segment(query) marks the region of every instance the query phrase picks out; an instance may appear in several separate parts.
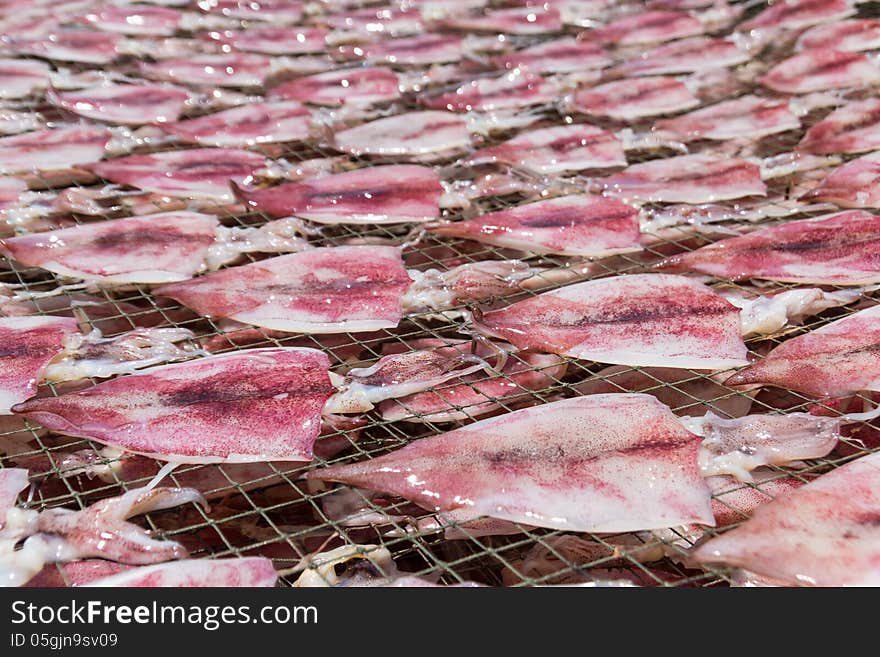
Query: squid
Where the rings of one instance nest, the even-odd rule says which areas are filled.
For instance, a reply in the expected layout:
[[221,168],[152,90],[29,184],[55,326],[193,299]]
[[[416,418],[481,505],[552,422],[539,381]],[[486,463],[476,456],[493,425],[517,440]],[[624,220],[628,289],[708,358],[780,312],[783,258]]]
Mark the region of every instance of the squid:
[[39,130],[45,126],[45,121],[41,115],[33,112],[22,112],[0,107],[0,136],[14,135],[34,130]]
[[83,125],[33,131],[18,135],[0,138],[0,174],[26,173],[37,170],[59,170],[96,163],[105,156],[107,147],[112,137],[111,132],[105,127]]
[[212,215],[181,211],[154,214],[143,217],[129,217],[0,240],[0,252],[22,264],[41,268],[63,277],[85,281],[90,288],[105,287],[121,287],[140,284],[160,284],[186,280],[204,271],[217,269],[245,253],[298,251],[308,248],[308,242],[296,234],[297,225],[288,221],[271,222],[259,228],[228,228],[220,225],[218,218]]
[[822,154],[862,153],[880,148],[880,99],[868,99],[867,100],[850,102],[833,112],[817,123],[810,127],[798,145],[798,150],[809,153]]
[[[562,378],[567,368],[565,360],[552,354],[525,352],[515,353],[513,346],[501,343],[491,345],[491,350],[498,350],[507,355],[504,364],[499,366],[497,374],[486,371],[476,371],[462,376],[453,384],[383,401],[378,407],[383,419],[387,421],[405,421],[415,423],[440,423],[477,418],[494,412],[501,408],[522,402],[534,402],[534,397],[529,392],[546,388]],[[421,349],[451,346],[463,353],[468,353],[485,358],[492,355],[478,343],[474,346],[462,341],[439,341],[427,339],[409,342],[409,346],[414,349]]]
[[225,17],[237,19],[267,22],[284,25],[296,25],[303,19],[304,3],[287,0],[261,0],[257,3],[240,0],[198,0],[197,5],[200,9],[211,14],[219,14]]
[[219,271],[192,280],[156,287],[154,294],[173,298],[202,315],[214,318],[228,318],[243,323],[280,331],[315,334],[368,331],[395,327],[406,313],[446,310],[454,305],[518,290],[520,281],[533,275],[535,271],[518,261],[489,261],[465,264],[444,273],[434,269],[422,272],[404,269],[399,248],[387,246],[346,246],[318,248]]
[[571,385],[571,389],[582,395],[629,392],[637,392],[651,395],[670,408],[675,414],[696,417],[716,411],[731,417],[739,417],[747,414],[753,405],[753,395],[746,387],[730,389],[722,384],[727,375],[708,372],[692,372],[674,368],[647,367],[635,369],[629,366],[613,365],[601,370],[592,377]]
[[690,252],[672,256],[655,265],[659,269],[672,272],[696,272],[733,280],[754,278],[786,282],[846,285],[865,285],[880,282],[880,269],[875,261],[875,243],[880,217],[864,211],[854,210],[789,222],[756,230],[746,235],[725,239]]
[[700,35],[709,30],[697,16],[686,12],[655,10],[638,12],[615,20],[603,26],[581,33],[578,38],[594,42],[613,45],[617,47],[650,44]]
[[[154,483],[143,488],[132,489],[120,496],[106,499],[78,511],[61,508],[51,508],[41,511],[15,508],[7,510],[6,521],[0,531],[0,586],[20,586],[39,573],[47,563],[71,561],[96,557],[125,564],[144,565],[185,558],[188,553],[182,545],[174,541],[158,539],[139,526],[127,520],[133,516],[192,503],[207,507],[207,503],[197,490],[182,488],[157,488]],[[13,549],[16,543],[21,543],[20,549]]]
[[739,310],[710,288],[695,280],[680,276],[656,274],[636,274],[596,280],[566,286],[513,304],[505,308],[480,314],[475,318],[473,328],[481,334],[506,340],[516,347],[606,363],[636,366],[705,369],[720,369],[747,364],[746,351],[741,335]]
[[3,532],[7,523],[7,516],[11,510],[15,507],[17,500],[19,494],[29,487],[28,470],[19,468],[4,468],[0,470],[0,532]]
[[389,67],[375,66],[336,70],[311,76],[297,78],[273,87],[267,92],[270,99],[293,100],[314,105],[337,107],[344,105],[365,105],[395,101],[400,97],[400,79]]
[[773,4],[752,18],[742,23],[737,27],[737,31],[748,36],[755,45],[764,44],[786,32],[792,32],[820,24],[828,24],[853,15],[856,11],[854,0],[790,0],[786,2]]
[[828,48],[842,52],[856,52],[876,50],[880,47],[880,19],[848,19],[826,24],[819,24],[803,32],[797,41],[796,50],[802,51],[817,48]]
[[352,48],[353,56],[363,59],[372,64],[385,64],[397,67],[415,67],[458,62],[461,58],[466,46],[464,40],[461,36],[450,34],[431,34],[427,33],[413,36],[356,45]]
[[741,481],[752,482],[751,471],[766,465],[790,465],[801,460],[825,457],[834,449],[841,437],[841,425],[847,421],[860,421],[859,416],[835,418],[817,416],[806,413],[790,413],[783,415],[762,414],[730,419],[721,418],[710,412],[699,418],[683,418],[684,425],[691,431],[703,437],[699,457],[700,470],[704,476],[732,475]]
[[816,186],[803,194],[800,199],[806,201],[829,202],[843,208],[880,208],[880,153],[871,153],[845,163],[831,172]]
[[530,106],[547,104],[554,100],[560,92],[561,83],[553,79],[541,77],[525,69],[515,69],[499,77],[493,78],[484,77],[469,81],[450,91],[438,94],[423,94],[420,99],[422,105],[430,109],[457,112],[512,110]]
[[880,83],[880,68],[866,54],[855,52],[841,52],[823,49],[807,51],[784,60],[770,70],[758,80],[764,86],[774,91],[791,94],[800,94],[852,87],[874,86]]
[[0,317],[0,333],[4,347],[0,360],[5,365],[0,381],[0,415],[8,415],[12,406],[35,395],[38,383],[74,381],[90,377],[103,378],[189,355],[192,349],[175,344],[193,338],[192,332],[185,329],[136,329],[112,338],[103,338],[97,329],[85,336],[79,330],[75,319],[67,317],[40,316]]
[[762,384],[786,388],[819,398],[834,397],[854,394],[863,390],[880,391],[880,362],[875,348],[880,334],[880,306],[873,306],[786,341],[771,351],[767,356],[730,376],[725,383],[731,385]]
[[848,290],[826,291],[819,288],[802,288],[774,291],[764,293],[746,287],[719,288],[718,293],[734,305],[741,309],[741,329],[743,336],[748,337],[755,335],[771,335],[789,326],[801,324],[806,317],[815,315],[827,309],[854,303],[860,299],[865,290],[858,288]]
[[472,32],[486,32],[517,35],[536,35],[560,32],[563,28],[560,12],[557,8],[547,6],[534,7],[517,7],[493,10],[478,15],[455,17],[450,16],[438,21],[438,25],[442,28]]
[[627,162],[624,150],[625,144],[613,133],[588,124],[565,125],[529,131],[500,144],[477,150],[462,160],[464,166],[471,166],[489,163],[500,163],[544,175],[551,175],[588,169],[599,169],[626,166]]
[[170,7],[118,4],[118,5],[102,3],[78,17],[74,21],[98,30],[137,37],[150,36],[171,36],[178,31],[194,31],[228,24],[226,20],[210,20],[209,17],[184,13]]
[[16,207],[19,204],[21,197],[27,193],[28,187],[27,183],[20,179],[9,176],[0,177],[0,218],[4,215],[5,210]]
[[537,254],[555,254],[571,256],[602,257],[642,250],[638,216],[638,209],[616,200],[596,195],[582,194],[559,197],[518,206],[505,210],[487,213],[468,220],[428,225],[428,231],[437,235],[470,239],[500,247],[516,249]]
[[687,431],[669,410],[651,396],[610,394],[567,399],[481,421],[441,435],[416,441],[394,452],[364,462],[320,468],[309,472],[306,478],[340,482],[399,495],[429,509],[441,511],[464,510],[476,516],[482,515],[537,526],[575,531],[613,532],[663,528],[686,523],[713,524],[709,490],[696,467],[699,438]]
[[287,63],[281,58],[271,59],[262,55],[250,53],[237,53],[233,54],[210,54],[167,58],[157,62],[140,61],[139,66],[140,73],[146,78],[186,85],[208,85],[222,87],[243,87],[260,86],[270,74],[284,69]]
[[108,65],[122,54],[123,37],[117,34],[78,29],[56,29],[43,36],[35,37],[24,36],[9,38],[5,45],[8,51],[18,55],[29,55],[51,60],[97,65]]
[[440,215],[440,202],[444,191],[436,172],[429,167],[414,165],[385,165],[364,168],[336,174],[327,175],[259,190],[248,190],[234,184],[235,193],[245,206],[273,217],[294,216],[316,222],[330,224],[386,224],[431,221]]
[[727,39],[699,36],[675,41],[641,53],[612,68],[611,72],[625,77],[634,76],[661,75],[693,73],[736,66],[749,61],[751,56],[747,49],[733,39]]
[[340,13],[324,15],[322,22],[331,27],[343,32],[345,38],[376,40],[385,37],[394,37],[421,33],[425,31],[420,12],[413,6],[401,3],[394,6],[384,6],[360,8],[348,8]]
[[63,587],[68,586],[142,588],[175,587],[273,587],[279,577],[270,559],[262,557],[241,557],[222,559],[182,559],[175,561],[145,566],[128,566],[100,560],[84,560],[47,566],[26,584],[30,587],[39,586]]
[[741,525],[697,546],[691,553],[692,560],[704,564],[734,566],[787,585],[812,586],[875,586],[880,584],[878,524],[874,521],[880,511],[880,454],[875,453],[864,456],[838,468],[793,491],[757,508],[751,518]]
[[209,40],[238,51],[277,56],[292,55],[309,55],[325,52],[327,31],[318,27],[254,26],[246,30],[234,30],[226,29],[210,31],[201,36]]
[[46,98],[53,104],[66,110],[84,117],[110,123],[129,125],[139,125],[177,121],[190,99],[189,91],[168,85],[148,84],[103,84],[76,91],[60,92],[50,87]]
[[47,63],[37,60],[33,60],[6,58],[0,58],[0,100],[14,100],[23,99],[41,92],[49,85],[50,69]]
[[311,348],[289,347],[252,349],[167,365],[107,381],[86,389],[53,397],[33,398],[14,407],[14,411],[54,431],[89,438],[118,449],[174,463],[260,463],[268,461],[311,461],[322,426],[322,416],[367,411],[385,399],[411,394],[489,366],[485,360],[455,347],[387,355],[371,367],[351,369],[345,376],[331,373],[328,355]]
[[233,202],[233,194],[229,186],[230,180],[240,184],[253,176],[256,171],[267,164],[266,157],[249,151],[223,148],[202,148],[188,150],[163,152],[145,155],[133,155],[91,165],[86,167],[95,174],[109,181],[127,185],[158,194],[224,203]]
[[627,121],[653,116],[672,113],[695,108],[701,104],[700,100],[684,81],[669,76],[658,76],[614,81],[583,89],[575,93],[567,104],[571,110],[594,116],[607,117]]
[[630,166],[618,174],[596,180],[606,193],[624,200],[648,203],[658,202],[700,204],[752,196],[766,196],[767,188],[761,177],[761,171],[758,165],[741,159],[719,157],[701,154],[692,154],[644,162]]
[[585,70],[602,69],[611,65],[613,60],[604,47],[594,43],[578,41],[574,36],[552,40],[508,53],[497,55],[491,58],[491,62],[497,69],[525,69],[537,74],[560,73],[580,73]]
[[313,129],[313,113],[298,102],[281,101],[264,103],[252,103],[199,117],[180,121],[173,119],[161,123],[160,129],[184,142],[204,146],[227,147],[245,147],[268,143],[305,141],[311,136]]
[[721,140],[734,139],[760,139],[769,135],[800,129],[799,113],[790,100],[765,98],[752,95],[746,95],[733,100],[723,102],[670,119],[659,120],[654,125],[654,133],[685,141],[693,141],[703,139]]
[[515,115],[463,116],[456,113],[442,111],[423,111],[406,113],[377,120],[334,133],[333,146],[341,151],[355,156],[402,160],[432,162],[448,158],[468,150],[472,146],[471,133],[487,134],[494,131],[527,125],[536,121],[538,117],[527,114]]

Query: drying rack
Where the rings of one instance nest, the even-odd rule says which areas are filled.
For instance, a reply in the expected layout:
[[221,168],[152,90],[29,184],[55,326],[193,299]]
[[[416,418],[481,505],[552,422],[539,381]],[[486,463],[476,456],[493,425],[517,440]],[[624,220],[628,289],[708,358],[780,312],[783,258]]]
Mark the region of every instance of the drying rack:
[[[215,470],[219,486],[206,492],[213,500],[209,511],[192,505],[135,519],[160,537],[181,541],[195,558],[265,555],[273,559],[277,569],[288,569],[313,552],[346,544],[379,545],[389,550],[398,569],[450,584],[471,579],[485,584],[521,586],[625,577],[660,586],[708,586],[729,584],[732,578],[726,569],[688,569],[679,558],[693,538],[671,532],[658,536],[643,533],[628,536],[630,544],[620,545],[620,536],[577,534],[596,545],[597,556],[579,557],[565,548],[567,532],[521,527],[521,533],[508,536],[466,536],[448,541],[442,529],[416,529],[416,522],[432,515],[402,500],[387,497],[380,506],[364,497],[364,505],[384,514],[407,516],[376,528],[344,526],[326,514],[322,502],[334,487],[308,483],[300,477],[315,466],[373,458],[421,438],[432,436],[468,423],[386,422],[374,411],[366,415],[367,423],[356,431],[338,431],[349,446],[328,462],[272,464],[256,477],[231,477],[225,465],[180,465],[163,483],[186,485],[187,474],[202,468]],[[66,476],[63,455],[76,450],[102,448],[88,440],[45,434],[30,425],[31,447],[14,457],[0,455],[0,466],[13,467],[25,460],[35,465],[30,508],[62,506],[75,509],[148,483],[153,472],[123,480],[111,469],[108,479]],[[198,316],[141,286],[123,291],[98,290],[95,304],[77,307],[80,321],[111,336],[147,323],[189,329],[201,340],[228,334],[218,323]],[[264,331],[262,341],[248,343],[246,348],[296,345],[320,348],[330,356],[334,371],[371,364],[382,355],[383,345],[416,339],[461,340],[462,321],[455,316],[456,308],[447,313],[408,316],[398,328],[371,335],[345,334],[330,347],[320,336],[274,337]],[[511,252],[461,240],[426,236],[405,251],[404,258],[410,266],[444,270],[463,263],[508,258]],[[714,239],[684,231],[657,240],[643,252],[597,261],[593,273],[573,276],[568,282],[643,271],[669,252],[692,250]],[[499,413],[522,407],[524,398],[534,405],[578,394],[573,386],[589,378],[602,379],[603,364],[567,359],[566,375],[535,391],[518,390],[512,397],[498,399]],[[873,294],[865,294],[857,303],[827,311],[772,336],[746,340],[754,356],[787,339],[811,330],[876,302]],[[310,240],[331,247],[363,238],[400,241],[413,226],[325,226]],[[858,440],[858,426],[852,438],[843,439],[844,452],[805,463],[802,469],[775,468],[779,476],[808,477],[828,470],[871,451]],[[0,281],[33,292],[48,291],[65,282],[42,270],[6,263]],[[769,389],[760,393],[753,402],[751,413],[779,413],[779,400],[785,398],[785,411],[806,411],[817,400]],[[825,109],[803,118],[803,129],[761,139],[761,155],[789,152],[808,126],[829,112]],[[341,155],[327,146],[284,145],[271,147],[271,155],[295,162]],[[464,212],[479,213],[503,209],[532,199],[512,195],[479,200]],[[699,399],[672,409],[681,416],[702,403],[723,417],[727,416],[716,404],[745,392],[724,387],[714,399]],[[220,215],[227,226],[259,226],[271,218],[252,212],[242,215]],[[547,255],[527,262],[546,268],[567,268],[573,259]],[[644,392],[653,392],[706,376],[705,372],[683,371],[682,382],[673,384],[659,380]],[[546,290],[535,290],[481,302],[480,307],[501,306]],[[770,181],[768,195],[787,194],[792,179]],[[664,547],[668,557],[644,564],[645,548]],[[53,117],[51,107],[37,101],[17,105]],[[543,569],[525,568],[523,560],[543,551]],[[880,15],[877,4],[861,4],[859,16]],[[656,157],[656,153],[629,153],[630,164]],[[370,166],[372,162],[351,156],[346,168]],[[544,122],[557,125],[564,117],[551,108]],[[802,214],[758,222],[763,225],[810,216]],[[444,211],[444,218],[455,220],[463,211]],[[441,392],[459,382],[452,381],[431,390]],[[281,578],[281,584],[292,584],[297,574]],[[509,135],[494,135],[486,144],[501,141]],[[787,289],[794,285],[772,284],[770,290]],[[99,218],[72,216],[75,221],[95,221]],[[44,312],[45,300],[34,301],[39,312]],[[418,107],[404,100],[401,111]],[[45,179],[43,188],[53,191],[52,182]],[[223,353],[242,348],[230,343]],[[577,122],[587,118],[571,115]]]

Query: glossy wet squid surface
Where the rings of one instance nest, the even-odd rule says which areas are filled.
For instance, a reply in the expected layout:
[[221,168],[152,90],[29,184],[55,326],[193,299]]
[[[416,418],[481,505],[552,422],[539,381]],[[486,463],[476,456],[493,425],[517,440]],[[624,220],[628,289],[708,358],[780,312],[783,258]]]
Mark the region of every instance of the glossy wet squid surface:
[[878,582],[877,525],[876,520],[880,504],[877,494],[880,472],[880,457],[876,454],[869,454],[825,474],[812,482],[757,508],[751,518],[740,526],[702,544],[692,554],[698,562],[736,566],[788,585],[811,586],[876,586]]
[[329,381],[327,356],[316,350],[295,348],[268,348],[227,355],[220,355],[160,367],[108,381],[85,390],[56,397],[34,399],[17,406],[16,411],[49,428],[65,434],[86,437],[133,452],[181,463],[242,462],[276,460],[310,460],[314,442],[319,435],[323,405],[335,390]]
[[482,315],[475,323],[477,331],[507,340],[521,349],[531,349],[611,364],[716,369],[745,364],[746,348],[740,336],[739,314],[737,309],[702,283],[681,276],[642,274],[595,280],[564,287]]
[[419,440],[393,453],[364,462],[323,468],[309,474],[309,478],[341,482],[400,495],[430,509],[445,510],[464,509],[472,513],[534,525],[583,531],[622,531],[672,526],[686,522],[714,523],[709,505],[709,492],[696,467],[697,438],[684,429],[666,408],[649,396],[611,394],[560,401],[482,421],[436,437]]

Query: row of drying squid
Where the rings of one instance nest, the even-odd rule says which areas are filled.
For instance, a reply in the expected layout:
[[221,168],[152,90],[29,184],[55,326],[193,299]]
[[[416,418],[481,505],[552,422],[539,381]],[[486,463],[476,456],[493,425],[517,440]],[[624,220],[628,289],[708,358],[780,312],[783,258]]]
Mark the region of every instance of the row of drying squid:
[[[332,459],[352,444],[370,411],[389,422],[434,423],[485,418],[376,458],[310,470],[308,486],[348,485],[320,498],[324,514],[337,526],[395,526],[398,533],[440,531],[448,538],[513,534],[534,528],[621,535],[607,540],[644,562],[670,557],[690,567],[731,566],[737,579],[750,584],[874,584],[880,579],[876,566],[878,455],[866,455],[825,475],[777,476],[771,469],[827,456],[876,412],[859,408],[858,392],[878,391],[880,309],[863,301],[880,281],[878,198],[880,103],[870,94],[880,80],[880,21],[857,18],[853,0],[788,0],[739,22],[747,4],[691,0],[639,3],[575,0],[498,7],[432,0],[354,10],[339,3],[188,1],[137,5],[80,0],[28,3],[1,2],[0,215],[6,234],[0,249],[12,262],[64,280],[54,291],[7,284],[0,299],[0,413],[7,432],[0,447],[17,467],[0,470],[0,582],[15,585],[273,585],[279,575],[268,558],[190,559],[183,544],[154,537],[129,517],[191,503],[207,507],[209,491],[279,482],[277,463]],[[77,511],[19,505],[32,473],[46,467],[29,447],[32,426],[107,446],[59,455],[63,473],[127,481],[156,474],[150,484]],[[430,585],[398,570],[384,546],[348,545],[308,556],[288,572],[298,583]],[[383,337],[414,314],[461,324],[463,339],[398,340],[369,368],[336,368],[311,335],[332,351],[338,334]],[[149,288],[163,316],[155,324],[107,338],[76,321],[104,293]],[[517,257],[428,269],[411,247],[442,237],[508,250]],[[744,337],[775,335],[822,311],[846,305],[858,312],[782,343],[752,363]],[[807,413],[748,415],[763,385],[833,401]],[[316,246],[332,224],[416,226],[397,241],[362,236],[336,246]],[[536,393],[560,382],[573,359],[609,365],[596,376],[568,387],[580,395],[536,404]],[[188,330],[157,325],[177,310],[171,299],[222,327],[222,334],[200,342]],[[557,555],[613,563],[599,544],[568,534],[549,539]],[[788,152],[765,155],[765,139],[799,130],[805,115],[826,112]],[[296,163],[279,156],[292,141],[338,154]],[[539,579],[553,573],[551,557],[535,549],[518,573]],[[225,464],[177,473],[182,489],[157,486],[168,470],[155,464]],[[380,510],[389,493],[414,503],[427,518]],[[480,199],[515,194],[529,202],[481,214]],[[216,353],[293,334],[304,334],[289,346]],[[220,218],[251,213],[271,219],[259,226],[223,226]],[[670,246],[702,234],[724,238],[686,253]],[[807,213],[824,214],[760,228],[752,222]],[[341,579],[337,565],[354,559],[368,563]],[[749,517],[743,525],[705,540],[705,527],[726,527]],[[634,265],[642,272],[575,282]],[[710,288],[710,278],[760,283]],[[776,179],[788,182],[782,195],[767,191]],[[282,254],[239,265],[251,253]],[[526,299],[500,305],[497,299],[526,292]],[[764,281],[799,285],[768,292]]]

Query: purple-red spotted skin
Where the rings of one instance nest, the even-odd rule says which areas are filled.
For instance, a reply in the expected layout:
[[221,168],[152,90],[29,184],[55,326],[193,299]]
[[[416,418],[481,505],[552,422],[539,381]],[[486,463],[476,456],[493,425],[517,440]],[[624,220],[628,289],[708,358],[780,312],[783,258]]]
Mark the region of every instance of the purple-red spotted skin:
[[752,18],[738,26],[738,31],[745,33],[753,31],[774,33],[779,30],[794,30],[831,22],[835,20],[849,16],[856,12],[854,3],[849,0],[792,0],[785,2],[772,4]]
[[600,180],[607,194],[626,200],[647,203],[655,202],[701,204],[753,196],[765,196],[767,191],[757,165],[741,159],[720,157],[702,154],[694,154],[649,161],[633,165],[618,173]]
[[872,86],[880,83],[880,69],[865,54],[822,49],[810,51],[792,56],[776,65],[758,80],[762,85],[773,91],[791,94],[799,94],[843,88]]
[[[340,13],[332,13],[327,15],[323,19],[329,27],[345,32],[360,33],[360,36],[368,36],[371,40],[375,38],[377,34],[384,36],[393,36],[419,33],[424,31],[424,26],[421,20],[421,13],[417,7],[413,5],[400,4],[396,6],[383,5],[368,7],[362,9],[350,8]],[[284,0],[274,0],[279,3]]]
[[478,150],[466,158],[463,163],[467,166],[490,163],[498,163],[526,169],[544,175],[591,169],[599,169],[626,166],[627,162],[622,142],[611,132],[586,124],[576,124],[528,131],[496,146]]
[[386,165],[370,167],[342,173],[323,176],[300,182],[287,183],[261,190],[252,190],[236,187],[234,192],[249,207],[274,217],[295,216],[325,224],[384,224],[431,221],[440,215],[439,202],[444,190],[433,168],[415,165]]
[[481,15],[456,17],[454,14],[440,22],[443,27],[468,31],[498,33],[517,35],[535,35],[560,32],[563,28],[563,23],[558,9],[546,5],[531,7],[515,7],[507,9],[490,10]]
[[6,517],[7,511],[15,506],[19,494],[29,486],[28,470],[20,468],[4,468],[0,470],[0,530],[2,530]]
[[123,157],[90,166],[91,171],[109,181],[128,185],[154,193],[227,203],[234,199],[229,185],[231,181],[241,184],[252,176],[256,170],[266,165],[266,157],[250,151],[222,148],[199,148],[195,149]]
[[673,77],[661,76],[615,81],[583,89],[573,94],[572,109],[589,115],[608,117],[621,120],[631,120],[681,111],[699,106],[701,102],[688,88],[683,82]]
[[270,24],[296,24],[302,19],[304,10],[304,3],[290,0],[260,0],[260,2],[250,2],[239,0],[207,0],[198,3],[202,8],[210,13],[232,18],[241,19]]
[[262,85],[271,70],[271,59],[258,54],[242,53],[220,54],[196,55],[189,57],[163,59],[156,62],[140,61],[139,66],[141,74],[146,78],[184,84],[194,84],[213,85],[221,87],[245,87]]
[[477,422],[464,428],[414,442],[394,452],[363,462],[329,467],[309,472],[307,478],[338,482],[399,495],[431,510],[466,509],[474,513],[531,525],[565,530],[609,532],[642,530],[694,523],[713,525],[709,490],[698,470],[696,458],[700,439],[687,431],[668,409],[651,396],[638,394],[611,394],[567,399]]
[[252,26],[246,30],[226,30],[212,31],[202,35],[203,40],[213,41],[229,46],[239,51],[271,55],[297,55],[323,53],[326,46],[326,31],[320,28],[276,26],[269,24],[264,26]]
[[0,100],[25,98],[33,93],[46,87],[49,83],[50,69],[47,63],[37,60],[6,58],[0,58]]
[[102,126],[82,126],[38,130],[17,135],[0,138],[0,173],[4,174],[29,172],[35,170],[60,170],[76,166],[87,165],[97,162],[105,156],[105,148],[112,137],[109,129]]
[[771,99],[749,95],[690,112],[681,116],[657,121],[654,125],[654,131],[686,141],[692,141],[702,139],[725,140],[730,139],[759,139],[769,135],[800,128],[800,120],[790,109],[788,99]]
[[520,348],[612,364],[700,369],[720,369],[748,364],[747,351],[741,335],[739,310],[707,286],[690,278],[675,275],[637,274],[594,280],[567,286],[515,303],[505,308],[485,313],[475,321],[475,329],[484,335],[502,338]]
[[403,315],[402,298],[412,282],[403,265],[399,248],[384,246],[318,247],[290,255],[270,258],[250,264],[229,268],[190,280],[161,286],[154,290],[156,295],[171,297],[202,315],[217,318],[227,317],[248,324],[289,332],[316,333],[334,333],[395,327]]
[[578,40],[573,37],[565,37],[496,56],[491,61],[497,69],[526,69],[537,74],[577,72],[581,73],[585,70],[606,68],[614,61],[607,51],[601,46],[597,44]]
[[71,91],[59,92],[51,88],[47,91],[47,99],[57,106],[84,117],[111,123],[127,125],[140,125],[177,121],[191,95],[187,90],[168,85],[152,84],[102,84],[93,87]]
[[725,381],[727,385],[759,384],[770,385],[797,391],[817,398],[834,397],[852,394],[865,390],[880,391],[880,306],[873,306],[805,334],[786,340],[762,359],[734,374]]
[[177,463],[202,463],[275,461],[309,461],[321,428],[321,410],[335,390],[329,380],[329,359],[323,352],[302,348],[266,348],[208,357],[182,363],[150,368],[146,371],[106,381],[88,389],[59,396],[33,399],[17,406],[14,411],[58,433],[89,438],[139,454]]
[[49,363],[63,351],[65,338],[78,332],[77,322],[74,318],[45,316],[0,317],[0,383],[0,414],[9,414],[12,406],[24,401],[35,394],[43,372]]
[[55,549],[68,560],[98,557],[121,563],[139,565],[152,564],[188,556],[187,550],[178,542],[155,537],[139,525],[128,521],[131,517],[153,511],[163,510],[190,503],[198,503],[208,508],[203,497],[196,489],[165,487],[151,488],[145,487],[130,490],[119,496],[103,499],[77,511],[54,507],[41,511],[35,521],[35,532],[50,535],[62,545]]
[[464,49],[464,39],[461,35],[445,34],[432,34],[426,33],[371,43],[359,44],[353,47],[360,56],[373,63],[382,63],[400,66],[424,66],[457,62],[461,59]]
[[706,482],[712,492],[712,507],[717,527],[724,527],[747,520],[757,508],[806,484],[804,476],[780,476],[779,470],[765,469],[755,470],[753,483],[745,483],[729,475],[712,476],[706,478]]
[[369,67],[338,70],[299,78],[274,86],[268,94],[271,99],[294,100],[315,105],[336,107],[351,104],[366,104],[395,101],[400,97],[400,83],[397,75],[389,67]]
[[738,46],[733,40],[700,36],[675,41],[641,53],[637,57],[627,60],[613,70],[629,76],[690,73],[712,70],[749,62],[750,56],[747,50]]
[[707,31],[697,18],[686,12],[668,11],[644,11],[615,20],[602,27],[583,32],[579,35],[580,39],[596,43],[603,43],[623,46],[647,44],[674,40],[699,35]]
[[189,279],[203,268],[209,249],[215,242],[219,222],[215,216],[181,211],[87,223],[68,228],[0,240],[0,252],[18,262],[28,266],[39,267],[63,276],[111,284],[135,283],[156,284]]
[[737,280],[755,278],[785,282],[848,285],[862,285],[880,282],[880,258],[877,253],[880,241],[880,217],[867,212],[855,210],[815,218],[788,222],[755,231],[743,236],[725,239],[690,252],[671,256],[656,266],[661,269],[674,272],[696,272],[721,278]]
[[357,156],[400,157],[422,158],[429,161],[470,147],[471,139],[466,120],[463,116],[447,111],[424,111],[406,113],[372,121],[335,133],[334,144],[340,150]]
[[[462,377],[459,381],[407,396],[382,402],[378,407],[383,419],[387,421],[430,422],[438,423],[477,418],[517,402],[533,403],[537,401],[530,391],[547,388],[564,375],[567,363],[556,355],[524,352],[509,356],[500,374],[477,372]],[[467,345],[462,345],[455,348],[462,349]]]
[[429,229],[433,234],[469,239],[505,248],[511,248],[533,253],[599,257],[642,250],[637,208],[613,199],[597,195],[572,195],[522,205],[506,210],[488,213],[466,220],[434,225]]
[[842,466],[793,491],[781,495],[771,502],[758,506],[745,523],[700,545],[690,554],[698,563],[734,566],[778,581],[786,585],[817,586],[880,586],[880,454],[872,453]]
[[174,561],[155,565],[121,569],[117,572],[83,582],[80,575],[78,585],[92,587],[135,587],[142,588],[165,587],[187,588],[192,587],[271,587],[275,585],[278,575],[270,559],[262,557],[241,557],[224,559],[191,559]]
[[139,4],[135,6],[129,5],[115,6],[111,4],[98,7],[88,10],[82,15],[76,18],[75,22],[103,31],[133,36],[172,36],[180,26],[183,16],[181,12],[170,7],[150,6]]
[[872,153],[850,161],[835,169],[814,188],[802,195],[800,200],[811,201],[821,201],[833,203],[843,208],[880,208],[880,153]]
[[870,151],[880,148],[880,99],[870,99],[850,102],[832,112],[822,120],[810,127],[798,145],[798,150],[809,153],[824,154],[847,153],[858,153]]
[[58,61],[98,65],[109,64],[121,54],[119,48],[123,40],[122,35],[81,29],[59,29],[35,38],[11,38],[8,47],[11,52],[21,55],[31,55]]
[[531,72],[518,69],[496,78],[480,78],[465,83],[451,91],[439,94],[423,94],[420,99],[423,106],[436,110],[447,110],[455,112],[510,110],[531,105],[539,105],[551,102],[559,94],[559,85]]
[[880,47],[880,19],[851,19],[825,24],[819,24],[805,31],[799,38],[796,46],[796,50],[807,50],[815,48],[828,48],[839,51],[852,52],[875,50]]
[[176,136],[183,141],[204,146],[235,147],[266,143],[303,141],[310,136],[312,128],[312,111],[297,102],[291,101],[283,102],[249,103],[243,106],[187,120],[171,123],[165,123],[159,126],[163,131]]

